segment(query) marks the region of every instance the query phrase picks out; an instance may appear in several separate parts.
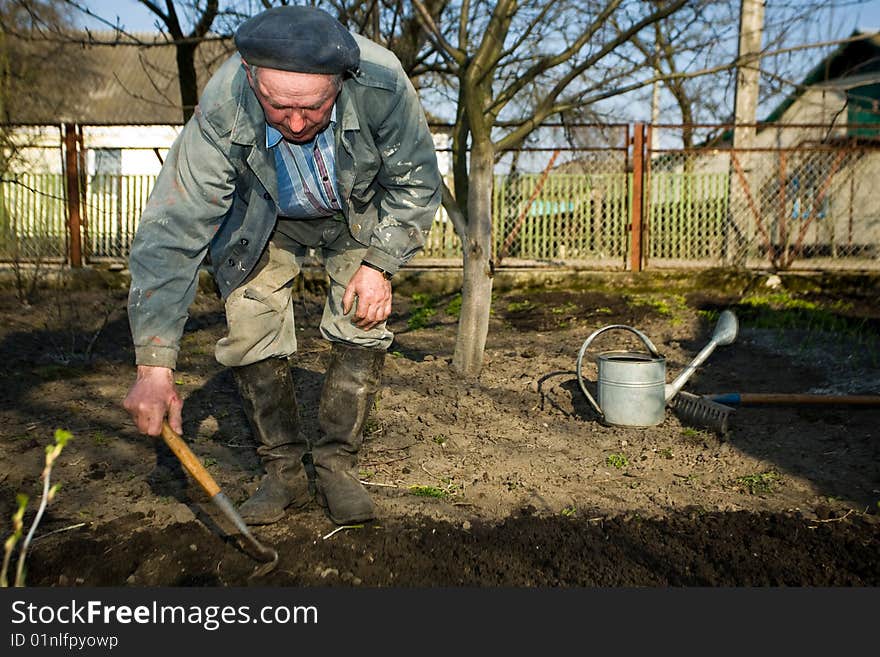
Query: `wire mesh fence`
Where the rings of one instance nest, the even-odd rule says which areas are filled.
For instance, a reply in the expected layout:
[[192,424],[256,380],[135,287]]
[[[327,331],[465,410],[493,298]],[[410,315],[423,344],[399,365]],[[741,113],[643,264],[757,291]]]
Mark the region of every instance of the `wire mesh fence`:
[[[750,149],[732,149],[732,126],[660,126],[648,129],[646,150],[639,154],[633,146],[635,126],[547,127],[536,142],[519,150],[502,153],[496,166],[492,194],[493,259],[496,265],[565,265],[623,269],[633,266],[632,252],[641,247],[644,267],[700,267],[726,265],[782,269],[880,268],[880,208],[875,189],[880,169],[880,141],[861,130],[823,126],[777,126],[755,129]],[[0,186],[0,260],[8,262],[64,261],[69,258],[71,242],[64,174],[24,173],[5,176]],[[126,262],[140,216],[156,178],[152,175],[85,174],[81,169],[79,191],[83,256],[86,262]],[[419,260],[436,259],[457,263],[461,257],[461,243],[446,212],[440,208]],[[639,200],[632,194],[641,187]],[[632,231],[641,230],[637,241]]]
[[58,174],[20,174],[13,176],[7,176],[0,185],[0,260],[17,263],[28,263],[64,261],[68,251],[68,239],[66,195],[63,175]]
[[[700,147],[672,148],[653,147],[649,152],[648,241],[648,266],[685,261],[732,264],[751,267],[831,269],[836,268],[880,269],[880,211],[874,182],[880,172],[880,141],[864,137],[864,130],[857,126],[834,128],[822,125],[755,126],[748,150],[731,148],[732,127],[706,139]],[[659,126],[652,129],[667,141],[677,141],[681,126]]]

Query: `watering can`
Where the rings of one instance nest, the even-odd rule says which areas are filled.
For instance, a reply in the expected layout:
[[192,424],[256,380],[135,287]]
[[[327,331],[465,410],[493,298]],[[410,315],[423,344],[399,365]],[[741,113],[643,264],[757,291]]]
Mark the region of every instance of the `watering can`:
[[[604,424],[621,426],[647,427],[659,424],[663,421],[665,407],[678,393],[690,377],[717,347],[730,344],[735,340],[738,330],[738,323],[735,315],[726,309],[721,314],[709,342],[670,385],[666,383],[666,361],[646,335],[634,327],[618,324],[602,327],[591,334],[582,345],[577,359],[577,377],[581,389]],[[586,386],[582,374],[582,360],[589,345],[601,334],[611,330],[626,330],[636,335],[647,348],[647,352],[635,351],[609,351],[598,354],[597,361],[598,372],[596,386],[598,402],[592,396]]]

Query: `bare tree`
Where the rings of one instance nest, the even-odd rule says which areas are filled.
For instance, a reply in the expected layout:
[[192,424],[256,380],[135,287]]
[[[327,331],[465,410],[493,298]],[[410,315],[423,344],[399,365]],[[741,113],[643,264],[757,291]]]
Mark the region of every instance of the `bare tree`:
[[[637,57],[648,62],[673,101],[673,105],[663,109],[661,113],[668,117],[663,123],[680,122],[682,147],[693,147],[697,131],[693,124],[714,122],[729,123],[733,120],[732,101],[735,66],[727,66],[736,50],[739,26],[739,3],[721,3],[703,0],[687,4],[673,15],[655,23],[651,31],[635,37],[632,41]],[[828,19],[836,11],[866,4],[865,0],[803,0],[795,5],[789,2],[767,2],[762,52],[771,54],[793,42],[807,43],[838,40],[850,35],[842,33],[842,26]],[[797,89],[798,81],[806,73],[806,69],[822,52],[809,59],[791,51],[785,56],[767,56],[761,60],[761,103],[766,104]],[[715,68],[720,67],[720,71],[700,77],[683,76],[683,72]]]
[[[418,15],[412,3],[405,0],[329,0],[324,6],[328,11],[335,12],[340,21],[354,31],[361,33],[391,50],[400,60],[404,69],[417,86],[420,78],[436,70],[433,61],[434,50],[427,34],[422,28]],[[423,0],[424,9],[435,21],[439,18],[445,8],[450,4],[450,0]]]
[[413,0],[423,24],[441,54],[457,87],[457,105],[453,139],[454,190],[447,190],[443,200],[458,224],[463,244],[464,277],[461,314],[453,362],[456,372],[469,377],[480,373],[488,330],[493,271],[491,201],[496,154],[521,146],[528,136],[550,117],[586,107],[639,87],[639,65],[619,56],[622,49],[632,50],[631,41],[652,25],[686,7],[688,0],[644,2],[613,0],[575,3],[505,0],[494,3],[464,1],[448,9],[442,22],[435,21],[421,0]]
[[[151,0],[139,0],[141,4],[151,10],[164,24],[175,46],[184,124],[191,117],[198,102],[198,80],[195,61],[196,50],[204,37],[208,34],[220,8],[218,0],[209,0],[186,3],[176,3],[172,0],[165,0],[163,9],[158,3]],[[186,33],[180,15],[184,6],[193,17],[192,28]]]

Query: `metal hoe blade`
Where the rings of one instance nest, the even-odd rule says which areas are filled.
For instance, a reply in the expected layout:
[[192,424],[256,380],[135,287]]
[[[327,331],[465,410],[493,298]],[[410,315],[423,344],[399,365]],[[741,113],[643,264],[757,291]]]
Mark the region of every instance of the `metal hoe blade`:
[[241,538],[240,542],[247,553],[255,559],[264,563],[255,570],[250,577],[256,577],[264,575],[272,571],[276,566],[280,558],[276,550],[263,545],[254,537],[241,517],[224,493],[219,492],[211,499],[215,504],[235,526]]
[[162,438],[184,467],[210,497],[212,501],[223,514],[237,529],[241,538],[239,544],[248,555],[257,560],[263,562],[262,566],[258,567],[251,577],[264,575],[274,569],[279,559],[278,553],[274,549],[261,545],[251,533],[246,524],[234,506],[221,490],[219,486],[214,479],[180,436],[164,420],[161,433]]

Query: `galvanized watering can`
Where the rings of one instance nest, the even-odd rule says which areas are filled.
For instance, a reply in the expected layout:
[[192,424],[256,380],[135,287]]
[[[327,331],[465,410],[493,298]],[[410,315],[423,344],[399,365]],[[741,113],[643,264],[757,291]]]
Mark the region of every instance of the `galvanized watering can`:
[[[735,340],[738,330],[738,321],[731,311],[725,310],[721,314],[710,341],[670,385],[666,383],[666,361],[646,335],[633,327],[618,324],[602,327],[590,335],[581,347],[577,362],[577,377],[581,389],[603,423],[611,425],[641,427],[653,426],[662,423],[666,405],[675,397],[690,377],[714,350],[716,346],[730,344]],[[598,404],[587,388],[582,373],[582,361],[587,348],[601,333],[617,329],[633,332],[645,345],[647,352],[633,351],[611,351],[600,353],[596,358],[598,370],[596,385]]]

